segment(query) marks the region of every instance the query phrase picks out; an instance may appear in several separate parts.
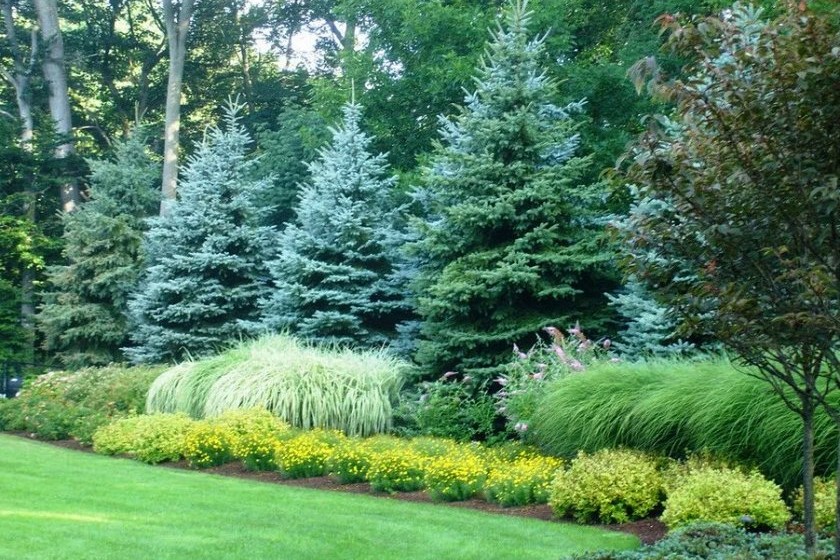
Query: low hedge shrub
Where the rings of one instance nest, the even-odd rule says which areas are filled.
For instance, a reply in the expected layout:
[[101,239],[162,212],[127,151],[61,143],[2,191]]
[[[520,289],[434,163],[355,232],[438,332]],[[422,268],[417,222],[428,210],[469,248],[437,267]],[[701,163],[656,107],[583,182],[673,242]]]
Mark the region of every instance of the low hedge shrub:
[[505,507],[548,503],[552,483],[558,471],[564,467],[561,459],[536,455],[521,456],[510,461],[496,462],[491,465],[484,486],[484,495],[487,500]]
[[552,485],[550,502],[556,517],[572,517],[579,522],[622,523],[647,516],[660,505],[663,494],[663,479],[657,460],[641,452],[620,449],[616,450],[602,450],[590,455],[581,451],[566,470],[559,470]]
[[236,436],[232,430],[226,426],[205,421],[195,422],[184,438],[184,448],[183,455],[190,465],[197,468],[205,468],[222,465],[234,460],[233,445]]
[[737,469],[725,468],[702,467],[677,476],[669,484],[668,494],[661,520],[672,529],[698,521],[748,525],[763,528],[780,529],[791,516],[782,498],[782,489],[756,471],[746,473]]
[[424,485],[426,464],[429,458],[408,446],[399,446],[394,448],[384,450],[373,455],[368,470],[368,479],[373,490],[387,492],[396,492],[401,491],[408,492],[421,490]]
[[[836,499],[836,488],[834,479],[816,477],[814,482],[815,484],[815,497],[814,501],[815,513],[815,521],[818,531],[827,534],[833,534],[835,530],[836,510],[835,511]],[[801,521],[803,514],[803,490],[801,486],[794,494],[793,505],[793,512]]]
[[196,423],[185,414],[155,414],[123,418],[102,427],[93,434],[93,451],[104,454],[127,454],[147,463],[158,463],[166,461],[176,461],[184,457],[186,436]]
[[275,461],[281,475],[287,478],[303,478],[327,475],[328,461],[332,454],[334,448],[340,445],[346,438],[341,432],[316,429],[311,431],[294,433],[281,439],[276,448]]
[[426,463],[423,483],[426,490],[435,501],[462,501],[473,497],[481,491],[487,475],[487,465],[480,455],[467,445],[460,446],[449,453],[429,458]]

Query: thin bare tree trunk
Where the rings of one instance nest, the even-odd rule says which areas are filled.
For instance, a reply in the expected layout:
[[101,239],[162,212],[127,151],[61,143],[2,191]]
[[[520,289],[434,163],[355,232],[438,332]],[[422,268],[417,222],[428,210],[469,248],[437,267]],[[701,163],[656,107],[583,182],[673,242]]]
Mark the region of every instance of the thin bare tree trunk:
[[[64,53],[64,46],[59,24],[56,0],[34,0],[34,5],[37,13],[41,35],[46,51],[42,67],[43,74],[49,88],[49,108],[57,131],[63,142],[55,149],[55,158],[60,159],[68,158],[74,151],[72,140],[72,122]],[[81,202],[78,184],[71,180],[61,186],[61,197],[62,207],[65,212],[73,211]]]
[[169,49],[169,70],[166,103],[164,139],[164,157],[162,179],[162,196],[160,214],[164,216],[171,201],[175,200],[177,186],[181,96],[187,39],[194,0],[182,0],[177,17],[171,0],[163,0],[163,9]]

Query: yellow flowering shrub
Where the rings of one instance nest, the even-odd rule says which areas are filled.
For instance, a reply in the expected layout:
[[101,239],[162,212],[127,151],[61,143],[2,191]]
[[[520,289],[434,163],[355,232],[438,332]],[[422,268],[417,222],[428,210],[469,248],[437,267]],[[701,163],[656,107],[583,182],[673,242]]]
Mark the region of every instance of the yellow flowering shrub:
[[790,517],[788,509],[781,497],[782,489],[756,471],[748,473],[733,468],[703,468],[691,471],[675,480],[670,487],[661,520],[671,529],[697,521],[701,521],[740,524],[748,517],[751,524],[776,529],[781,528]]
[[285,478],[303,478],[327,475],[327,462],[331,456],[335,447],[346,439],[340,432],[316,429],[282,438],[276,448],[275,459],[278,469]]
[[422,489],[424,485],[425,468],[428,457],[406,445],[385,450],[372,454],[367,476],[372,488],[377,491],[393,492],[402,491],[414,491]]
[[94,450],[99,453],[108,454],[129,454],[144,462],[153,463],[182,459],[184,447],[184,438],[195,422],[184,414],[153,414],[136,416],[120,419],[98,429],[93,435]]
[[[814,495],[815,521],[818,531],[825,533],[833,533],[835,528],[835,510],[836,490],[835,481],[832,479],[827,479],[816,477],[814,480]],[[800,486],[794,495],[793,506],[794,513],[801,519],[803,514],[803,490]]]
[[621,523],[645,517],[660,504],[663,491],[663,479],[655,459],[643,453],[630,450],[616,450],[606,449],[592,454],[580,453],[572,462],[568,470],[558,470],[551,488],[550,503],[556,516],[561,517],[571,516],[579,522]]
[[510,461],[499,461],[492,463],[487,478],[484,484],[484,492],[487,500],[506,507],[533,504],[544,504],[548,502],[552,482],[558,470],[563,468],[563,463],[561,459],[533,454],[522,454]]
[[242,461],[246,469],[259,471],[264,470],[274,470],[278,467],[275,461],[280,437],[289,433],[290,427],[268,410],[259,408],[229,410],[212,420],[212,422],[229,430],[232,436],[231,445],[231,452],[234,458]]
[[184,456],[193,467],[204,468],[221,465],[233,460],[232,444],[235,437],[234,433],[226,426],[207,421],[200,421],[195,424],[186,435],[184,442]]
[[487,467],[480,455],[467,446],[460,446],[448,454],[430,457],[425,463],[424,486],[433,499],[445,501],[460,501],[469,499],[480,491],[487,475]]
[[405,443],[410,449],[421,455],[428,457],[432,457],[443,456],[458,452],[460,444],[453,440],[439,437],[428,437],[427,436],[414,438]]

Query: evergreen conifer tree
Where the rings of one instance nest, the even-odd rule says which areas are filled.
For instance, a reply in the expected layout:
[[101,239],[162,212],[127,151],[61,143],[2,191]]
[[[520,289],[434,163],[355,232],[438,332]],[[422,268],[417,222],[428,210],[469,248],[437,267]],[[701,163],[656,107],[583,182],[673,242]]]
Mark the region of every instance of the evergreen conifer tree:
[[126,317],[128,296],[134,290],[142,268],[142,239],[145,228],[143,219],[155,212],[159,203],[159,166],[151,157],[144,144],[143,135],[136,133],[116,146],[114,160],[90,161],[90,200],[74,212],[63,214],[66,264],[48,269],[48,288],[38,317],[46,350],[54,353],[67,368],[104,364],[122,359],[121,348],[128,342]]
[[165,216],[153,219],[146,238],[147,268],[139,288],[129,303],[130,315],[136,325],[131,334],[134,346],[125,351],[134,362],[156,362],[211,354],[233,341],[258,333],[259,300],[267,294],[268,274],[266,264],[272,257],[277,235],[272,228],[260,225],[264,212],[255,203],[270,182],[249,179],[253,162],[245,157],[250,138],[237,119],[238,106],[232,104],[226,111],[224,130],[216,127],[209,129],[197,150],[187,161],[179,187],[179,196]]
[[465,107],[452,120],[442,119],[441,141],[425,174],[425,192],[419,193],[430,204],[429,215],[423,226],[424,238],[418,247],[425,261],[418,285],[420,313],[424,320],[417,358],[430,375],[453,369],[484,380],[495,373],[494,366],[510,360],[512,343],[526,343],[536,332],[548,325],[569,325],[578,320],[596,332],[606,319],[604,291],[613,285],[609,256],[600,243],[595,208],[603,196],[599,188],[580,184],[590,159],[574,156],[579,143],[572,114],[582,109],[582,102],[560,107],[552,103],[556,87],[539,66],[544,52],[543,39],[530,39],[528,28],[530,14],[523,0],[509,6],[504,23],[494,32],[476,77],[476,92],[467,96]]
[[396,337],[396,324],[406,317],[405,286],[400,281],[400,265],[397,250],[404,240],[398,229],[393,193],[395,178],[388,174],[385,154],[370,155],[371,138],[360,129],[361,108],[353,103],[345,105],[343,125],[333,130],[331,144],[321,150],[319,159],[309,165],[312,181],[303,185],[294,223],[290,224],[281,236],[279,257],[271,266],[277,289],[264,306],[265,322],[270,329],[287,329],[313,341],[352,345],[375,346],[387,343]]

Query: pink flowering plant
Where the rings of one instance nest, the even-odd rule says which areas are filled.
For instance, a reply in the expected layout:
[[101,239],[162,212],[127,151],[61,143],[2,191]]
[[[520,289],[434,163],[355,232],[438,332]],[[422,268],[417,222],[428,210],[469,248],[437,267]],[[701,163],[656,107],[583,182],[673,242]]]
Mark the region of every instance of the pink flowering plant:
[[583,372],[592,364],[600,360],[610,359],[611,340],[607,339],[596,341],[590,340],[577,323],[564,334],[556,327],[548,326],[543,329],[547,337],[538,336],[537,341],[527,352],[523,352],[516,344],[513,345],[514,359],[505,368],[505,373],[493,381],[501,388],[495,395],[499,411],[507,420],[507,427],[525,440],[528,435],[530,420],[549,382],[558,379]]

